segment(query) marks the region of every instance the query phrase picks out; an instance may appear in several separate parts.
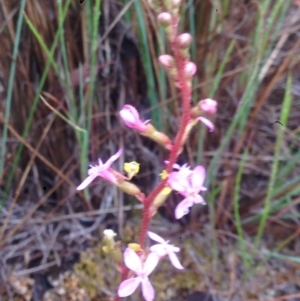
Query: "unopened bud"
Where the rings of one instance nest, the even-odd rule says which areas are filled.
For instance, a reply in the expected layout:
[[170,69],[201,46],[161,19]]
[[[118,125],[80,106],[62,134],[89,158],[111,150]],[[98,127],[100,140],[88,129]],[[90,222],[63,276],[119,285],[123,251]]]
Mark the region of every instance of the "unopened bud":
[[186,76],[190,78],[194,76],[197,70],[197,69],[196,65],[192,62],[187,62],[189,63],[186,63],[184,71],[185,71]]
[[181,3],[181,0],[172,0],[172,14],[175,16],[179,17],[179,11]]
[[193,39],[191,35],[188,33],[182,33],[184,34],[180,34],[177,38],[177,41],[180,47],[183,48],[189,48],[191,44]]
[[163,54],[165,55],[160,55],[158,59],[160,64],[161,64],[162,67],[169,69],[174,67],[174,59],[171,55]]
[[170,13],[166,12],[163,12],[159,14],[157,18],[158,22],[164,27],[168,27],[171,26],[172,22],[172,17]]
[[119,257],[121,260],[122,256],[120,257],[120,251],[118,247],[118,243],[115,242],[114,237],[115,236],[117,235],[114,231],[110,229],[107,229],[103,231],[104,236],[102,241],[103,243],[102,250],[107,254],[113,254],[113,257],[116,256],[116,261]]
[[114,238],[117,234],[112,230],[110,229],[106,229],[103,231],[104,237],[104,238],[110,241],[113,241],[114,243]]
[[209,114],[215,114],[217,109],[217,102],[215,100],[208,98],[207,99],[201,100],[198,104],[199,107],[202,112]]
[[182,1],[180,0],[172,0],[172,4],[173,8],[179,8],[180,6]]

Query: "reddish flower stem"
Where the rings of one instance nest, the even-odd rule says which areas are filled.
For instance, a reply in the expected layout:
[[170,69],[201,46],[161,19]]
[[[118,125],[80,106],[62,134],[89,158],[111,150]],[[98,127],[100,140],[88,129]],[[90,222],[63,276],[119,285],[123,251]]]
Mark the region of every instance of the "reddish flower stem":
[[[182,103],[183,109],[183,114],[180,126],[176,137],[175,142],[170,153],[169,159],[169,163],[167,167],[167,172],[170,173],[173,165],[177,159],[179,150],[182,144],[182,141],[184,134],[185,129],[189,121],[190,117],[190,107],[191,89],[187,80],[185,76],[185,66],[186,62],[184,58],[180,55],[180,47],[176,41],[178,23],[179,19],[173,20],[174,38],[171,42],[171,47],[175,60],[177,66],[178,76],[179,89],[181,90]],[[167,180],[163,180],[150,194],[144,201],[144,206],[142,223],[139,238],[139,243],[143,249],[146,238],[146,233],[149,227],[150,221],[151,221],[150,208],[155,198],[162,190],[165,186]]]

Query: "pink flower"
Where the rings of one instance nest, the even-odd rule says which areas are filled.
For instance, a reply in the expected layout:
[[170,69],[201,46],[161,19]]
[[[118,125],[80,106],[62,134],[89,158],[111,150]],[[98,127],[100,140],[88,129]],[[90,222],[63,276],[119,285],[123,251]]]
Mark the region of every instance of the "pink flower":
[[203,198],[198,194],[201,190],[205,191],[207,189],[203,185],[205,178],[205,170],[203,166],[198,166],[194,168],[194,169],[191,175],[184,175],[179,172],[173,172],[169,174],[168,181],[169,184],[172,189],[177,191],[186,198],[180,202],[177,206],[175,210],[175,215],[176,219],[180,219],[181,217],[185,215],[189,212],[189,208],[195,204],[206,204]]
[[135,273],[137,277],[128,279],[123,281],[119,286],[118,291],[118,297],[126,297],[132,294],[137,288],[141,283],[142,287],[142,292],[143,296],[146,301],[150,301],[154,300],[155,292],[153,287],[148,278],[149,274],[154,270],[159,261],[159,257],[154,253],[150,253],[143,264],[138,254],[130,248],[126,248],[124,255],[124,261],[126,266]]
[[169,242],[170,241],[165,241],[163,238],[156,234],[152,232],[148,231],[148,236],[153,240],[160,243],[156,244],[150,247],[150,251],[156,253],[159,257],[163,257],[166,255],[168,255],[171,262],[174,267],[178,269],[184,269],[184,268],[179,261],[177,255],[174,253],[180,251],[180,248],[168,244]]
[[112,183],[117,183],[117,181],[116,177],[113,173],[110,168],[111,164],[117,159],[119,158],[122,153],[122,149],[120,149],[117,153],[110,158],[108,160],[105,164],[103,164],[101,159],[99,158],[98,160],[99,164],[95,166],[90,165],[90,167],[88,171],[88,176],[77,188],[77,190],[81,190],[85,188],[98,176],[99,176]]
[[118,113],[126,125],[127,126],[130,128],[132,128],[137,130],[140,132],[145,132],[145,131],[147,127],[147,122],[149,121],[145,121],[145,122],[141,120],[138,112],[133,106],[129,105],[124,105],[123,109]]

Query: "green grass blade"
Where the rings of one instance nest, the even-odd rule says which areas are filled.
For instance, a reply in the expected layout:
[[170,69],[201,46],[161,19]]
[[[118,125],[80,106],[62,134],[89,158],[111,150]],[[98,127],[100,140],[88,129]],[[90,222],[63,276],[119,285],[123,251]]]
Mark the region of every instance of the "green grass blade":
[[242,255],[244,265],[246,269],[251,265],[249,265],[248,254],[246,248],[245,240],[243,234],[241,219],[239,212],[239,202],[240,190],[243,172],[246,160],[248,156],[249,150],[250,149],[246,148],[241,162],[240,163],[238,171],[236,178],[236,182],[234,188],[234,199],[233,197],[234,205],[234,214],[235,224],[237,229],[239,240],[240,247]]
[[275,146],[274,160],[272,166],[271,175],[268,187],[267,194],[264,204],[263,213],[260,222],[257,234],[255,238],[255,249],[257,249],[261,239],[266,223],[267,219],[269,215],[270,207],[270,203],[272,196],[275,184],[277,174],[278,166],[278,159],[280,155],[281,146],[283,139],[284,131],[284,127],[286,127],[291,106],[292,102],[291,91],[292,78],[290,74],[287,79],[286,90],[284,98],[281,114],[280,122],[282,123],[283,127],[280,127]]
[[[5,114],[4,118],[5,122],[3,129],[3,135],[1,140],[0,161],[0,178],[1,180],[3,175],[6,150],[7,135],[8,131],[7,124],[9,121],[10,116],[12,99],[15,75],[17,59],[19,48],[21,33],[22,29],[23,19],[26,2],[26,0],[22,0],[20,4],[20,8],[17,22],[15,39],[12,57],[12,61],[9,74],[8,85],[7,95],[6,99]],[[1,202],[1,206],[2,204],[4,202]]]

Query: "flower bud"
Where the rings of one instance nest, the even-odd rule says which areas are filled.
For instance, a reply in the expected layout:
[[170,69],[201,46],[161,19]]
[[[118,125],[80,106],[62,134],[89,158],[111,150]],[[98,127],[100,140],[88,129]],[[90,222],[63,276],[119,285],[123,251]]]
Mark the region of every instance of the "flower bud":
[[116,244],[114,238],[117,234],[112,230],[111,229],[107,229],[103,231],[104,236],[103,239],[103,243],[102,250],[107,254],[112,253],[114,251]]
[[160,13],[157,17],[158,22],[164,27],[168,27],[171,26],[172,22],[172,17],[170,13],[166,12],[161,12],[163,13]]
[[196,65],[192,62],[187,62],[184,69],[185,73],[188,78],[190,78],[194,76],[197,70],[197,69]]
[[179,8],[180,6],[182,1],[180,0],[172,0],[172,7],[175,8]]
[[147,122],[143,122],[140,118],[138,111],[132,106],[130,105],[124,105],[124,106],[120,112],[119,113],[120,116],[126,125],[127,127],[135,129],[140,132],[144,132],[145,131],[147,126]]
[[160,64],[161,64],[161,66],[167,69],[173,68],[174,66],[174,59],[171,55],[163,54],[165,55],[160,55],[158,59]]
[[191,35],[188,33],[182,33],[184,34],[180,34],[177,38],[177,41],[180,47],[183,48],[189,48],[191,44],[193,39]]
[[215,100],[208,98],[207,99],[201,100],[198,104],[199,107],[202,112],[209,114],[215,114],[217,109],[217,102]]

